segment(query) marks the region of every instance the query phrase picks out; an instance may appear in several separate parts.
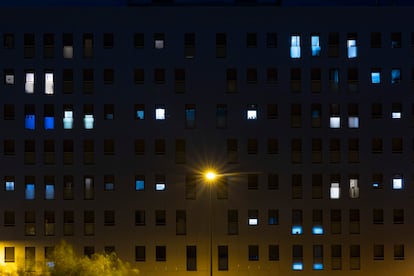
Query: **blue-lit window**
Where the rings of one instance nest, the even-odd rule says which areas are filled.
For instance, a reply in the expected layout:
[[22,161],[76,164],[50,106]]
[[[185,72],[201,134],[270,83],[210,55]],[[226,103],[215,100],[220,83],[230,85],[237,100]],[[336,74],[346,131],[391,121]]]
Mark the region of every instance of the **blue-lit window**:
[[34,200],[35,198],[35,184],[26,184],[25,187],[25,199],[28,200]]
[[72,129],[73,127],[73,111],[69,110],[65,110],[67,111],[64,111],[63,126],[64,129]]
[[323,235],[324,233],[323,227],[319,225],[317,226],[313,226],[312,229],[312,234],[315,235]]
[[137,177],[135,181],[135,190],[138,191],[143,191],[145,188],[145,180],[141,177]]
[[107,191],[113,191],[114,189],[114,183],[110,182],[106,182],[104,185],[104,190]]
[[145,116],[145,114],[144,110],[137,110],[136,113],[136,119],[140,120],[144,120]]
[[371,83],[374,84],[379,84],[381,81],[381,72],[379,71],[375,71],[371,72]]
[[45,130],[49,130],[54,129],[54,117],[44,117],[44,126]]
[[392,183],[392,188],[395,190],[399,190],[403,189],[403,178],[400,176],[395,176],[394,178],[393,176]]
[[185,114],[186,124],[186,128],[194,128],[195,126],[196,112],[195,105],[186,105],[185,108]]
[[155,186],[155,190],[158,191],[164,191],[166,188],[166,184],[164,183],[156,183]]
[[324,268],[323,264],[321,263],[314,263],[313,265],[313,269],[316,270],[323,270]]
[[372,185],[373,188],[376,189],[381,189],[382,188],[382,184],[378,182],[373,182]]
[[15,189],[15,182],[13,181],[7,181],[6,179],[5,186],[5,191],[14,191]]
[[357,44],[356,39],[348,39],[347,42],[347,50],[348,58],[356,58],[357,56]]
[[268,224],[271,225],[278,225],[279,219],[279,217],[278,210],[274,209],[269,209],[268,212]]
[[292,269],[297,271],[299,270],[303,270],[303,263],[301,262],[294,262],[292,266]]
[[351,128],[359,128],[359,117],[354,116],[350,116],[348,119],[348,127]]
[[401,70],[399,69],[392,69],[391,72],[391,83],[394,84],[398,84],[400,82],[401,78]]
[[311,38],[311,50],[312,56],[320,56],[321,48],[320,46],[319,35],[312,35]]
[[51,200],[55,199],[55,188],[54,184],[46,184],[45,187],[45,199],[47,200]]
[[35,128],[35,115],[33,114],[27,114],[25,117],[25,129],[34,130]]
[[313,270],[322,270],[324,269],[323,260],[323,245],[317,244],[318,245],[313,245]]
[[292,58],[300,58],[301,56],[300,38],[300,36],[298,35],[292,35],[291,38],[290,56]]
[[302,235],[303,231],[303,229],[301,225],[296,225],[292,226],[291,234],[294,235]]

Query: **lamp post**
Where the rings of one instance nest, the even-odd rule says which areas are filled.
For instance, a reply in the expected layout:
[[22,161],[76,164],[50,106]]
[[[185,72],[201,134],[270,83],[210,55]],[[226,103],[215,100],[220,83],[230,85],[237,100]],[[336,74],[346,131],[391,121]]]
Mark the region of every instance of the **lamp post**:
[[210,270],[210,276],[214,275],[213,274],[213,269],[212,265],[213,261],[213,248],[212,250],[213,244],[212,246],[213,240],[213,224],[212,195],[212,188],[213,182],[216,177],[217,176],[215,172],[210,170],[205,173],[205,178],[208,184],[209,188],[209,213],[210,241],[210,247],[209,251],[210,255],[210,264],[209,262]]

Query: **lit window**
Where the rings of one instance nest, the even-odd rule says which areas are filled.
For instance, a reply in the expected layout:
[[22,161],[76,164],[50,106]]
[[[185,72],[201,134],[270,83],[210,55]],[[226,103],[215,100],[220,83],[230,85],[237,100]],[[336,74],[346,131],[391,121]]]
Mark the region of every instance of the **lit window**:
[[402,107],[400,103],[393,103],[392,106],[392,111],[391,115],[392,119],[401,119],[402,115]]
[[25,199],[28,200],[34,200],[35,198],[35,184],[26,184],[25,187]]
[[371,83],[376,84],[380,83],[381,81],[381,72],[377,71],[373,71],[372,73],[371,71]]
[[403,187],[403,178],[400,176],[395,176],[394,178],[393,176],[392,183],[392,188],[397,190],[398,189],[402,189]]
[[311,36],[311,48],[312,56],[320,56],[321,49],[319,41],[319,35],[315,35]]
[[258,210],[250,209],[252,210],[248,210],[248,225],[251,226],[257,226],[259,221],[258,220]]
[[330,192],[330,198],[333,199],[339,199],[340,197],[340,190],[339,183],[331,183]]
[[154,34],[154,48],[157,49],[162,49],[166,46],[164,45],[165,43],[164,34],[162,33],[158,33]]
[[155,110],[155,119],[158,120],[165,120],[166,116],[165,118],[165,108],[159,107],[158,106]]
[[350,198],[359,198],[359,192],[358,179],[354,178],[351,178],[349,181],[349,188]]
[[63,49],[63,54],[64,58],[71,59],[73,58],[73,46],[64,46]]
[[292,35],[294,36],[291,36],[291,40],[290,55],[291,58],[300,58],[301,56],[300,40],[300,36],[296,35]]
[[72,129],[73,127],[73,111],[69,110],[65,110],[64,113],[63,124],[63,128],[66,129]]
[[391,83],[394,84],[398,84],[400,82],[401,78],[401,73],[400,69],[392,69],[391,72]]
[[312,229],[312,234],[315,235],[323,235],[324,233],[323,227],[319,225],[317,226],[313,226]]
[[35,115],[33,114],[27,114],[25,117],[25,129],[34,130],[35,128]]
[[392,119],[401,119],[401,112],[392,112]]
[[44,129],[47,130],[54,129],[54,117],[52,117],[46,116],[48,117],[44,117]]
[[255,105],[249,105],[247,109],[247,119],[250,120],[256,120],[257,118],[257,106]]
[[165,183],[156,183],[155,186],[155,190],[158,191],[163,191],[167,188],[166,187]]
[[85,114],[84,117],[84,128],[87,129],[93,129],[94,127],[94,118],[92,114]]
[[303,263],[301,262],[294,262],[292,266],[292,269],[295,270],[303,270]]
[[340,128],[340,117],[330,117],[330,128]]
[[359,117],[349,117],[348,120],[348,127],[351,128],[359,128]]
[[34,93],[34,82],[35,82],[34,78],[34,73],[32,72],[28,73],[26,73],[25,84],[25,92],[28,93]]
[[54,94],[54,80],[53,73],[45,73],[45,94],[50,94],[48,95]]
[[143,177],[141,176],[137,176],[135,180],[135,190],[138,191],[143,191],[145,188],[145,181]]
[[323,270],[324,268],[323,264],[321,263],[314,263],[313,265],[313,269],[316,270]]
[[46,184],[45,187],[45,199],[48,200],[53,200],[55,197],[55,188],[54,184]]
[[9,85],[13,85],[15,80],[14,73],[10,73],[6,72],[5,77],[5,84]]
[[5,186],[5,190],[8,191],[14,191],[15,189],[15,182],[13,181],[7,181],[6,179]]
[[347,48],[348,58],[356,58],[357,56],[357,47],[356,40],[354,39],[348,39],[347,42]]
[[302,226],[298,225],[293,225],[295,226],[292,226],[291,234],[294,235],[302,235],[303,231],[303,230]]

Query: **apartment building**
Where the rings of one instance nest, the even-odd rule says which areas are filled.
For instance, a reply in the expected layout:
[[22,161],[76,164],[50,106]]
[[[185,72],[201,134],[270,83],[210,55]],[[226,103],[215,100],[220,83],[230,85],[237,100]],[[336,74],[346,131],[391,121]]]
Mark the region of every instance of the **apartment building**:
[[[3,79],[0,83],[0,203],[0,264],[5,267],[16,266],[34,274],[41,265],[47,264],[54,245],[62,239],[74,245],[79,254],[91,255],[96,252],[114,252],[147,275],[411,275],[414,251],[411,232],[414,228],[413,198],[414,108],[414,30],[411,25],[413,9],[408,7],[287,7],[263,3],[252,5],[165,5],[134,1],[134,5],[118,7],[77,7],[1,8],[0,13],[0,71]],[[205,178],[207,170],[214,170],[218,176],[211,181]]]

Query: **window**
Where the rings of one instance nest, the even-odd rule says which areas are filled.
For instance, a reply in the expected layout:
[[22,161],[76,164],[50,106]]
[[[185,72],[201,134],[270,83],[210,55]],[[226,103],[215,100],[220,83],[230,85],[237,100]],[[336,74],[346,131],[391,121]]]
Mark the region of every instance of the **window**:
[[330,128],[340,128],[341,124],[340,112],[340,108],[339,104],[330,104]]
[[25,186],[25,199],[28,200],[34,200],[35,198],[35,184],[33,183],[26,183]]
[[301,163],[302,161],[302,140],[300,139],[292,139],[291,142],[291,162],[294,163]]
[[84,129],[88,129],[86,130],[92,129],[94,128],[94,124],[93,105],[91,104],[85,104],[83,108],[84,116],[83,121],[84,125]]
[[14,70],[12,69],[5,69],[4,72],[4,84],[8,85],[12,85],[15,84],[15,77]]
[[312,163],[321,163],[322,161],[322,139],[312,139],[311,143],[312,147]]
[[185,235],[186,233],[186,210],[176,210],[176,235]]
[[312,199],[322,199],[323,197],[323,179],[322,174],[312,174]]
[[301,235],[303,234],[302,221],[303,221],[302,216],[302,210],[298,209],[293,209],[292,212],[292,223],[291,234],[294,235]]
[[66,236],[72,236],[74,233],[74,211],[64,210],[63,213],[63,234]]
[[254,190],[258,189],[258,174],[247,174],[248,189],[250,190]]
[[278,225],[279,223],[279,213],[277,209],[269,209],[268,212],[268,225]]
[[228,271],[228,246],[223,245],[219,245],[218,248],[218,270],[221,271]]
[[339,69],[337,68],[330,68],[329,71],[329,91],[332,92],[338,92],[339,90]]
[[134,36],[134,47],[137,48],[143,49],[144,47],[145,38],[144,33],[135,33]]
[[92,69],[83,69],[83,75],[82,92],[85,94],[93,94],[94,92],[94,70]]
[[257,226],[259,224],[258,211],[257,209],[252,209],[248,210],[248,225],[251,226]]
[[94,163],[94,140],[90,139],[83,141],[83,160],[84,164],[88,164],[89,165]]
[[196,106],[193,104],[186,104],[185,107],[185,127],[188,128],[195,128],[196,112]]
[[31,104],[27,104],[26,106],[25,104],[25,129],[32,130],[36,129],[35,128],[36,119],[35,110],[35,105]]
[[323,221],[323,210],[321,209],[313,209],[312,212],[312,234],[315,235],[322,235],[324,234]]
[[143,175],[136,175],[135,178],[135,190],[138,191],[143,191],[145,188],[145,176]]
[[391,118],[394,119],[401,119],[402,117],[402,107],[400,103],[392,103],[392,109]]
[[227,92],[230,93],[236,93],[237,91],[237,69],[235,68],[228,68],[226,71],[227,88]]
[[399,175],[395,175],[392,179],[392,189],[396,190],[400,190],[403,189],[403,180],[402,176]]
[[113,120],[114,118],[114,105],[112,104],[104,104],[104,120]]
[[185,69],[181,68],[178,68],[174,70],[174,89],[175,93],[184,93],[185,91],[185,78],[186,80],[185,73]]
[[72,59],[73,57],[73,35],[68,33],[64,33],[63,36],[63,57],[67,59]]
[[145,210],[136,210],[135,213],[135,225],[137,226],[141,226],[145,225]]
[[360,232],[360,210],[358,209],[350,209],[349,212],[349,233],[352,234],[359,234]]
[[275,245],[271,244],[268,248],[268,256],[269,256],[268,260],[271,261],[279,261],[279,245]]
[[302,82],[301,80],[302,76],[301,72],[301,68],[291,68],[290,73],[290,86],[291,92],[296,93],[300,93],[302,90]]
[[114,83],[114,70],[111,68],[105,68],[103,72],[103,76],[104,84],[106,85],[110,85]]
[[188,59],[191,59],[195,57],[195,42],[196,38],[195,37],[195,33],[185,33],[184,36],[184,57]]
[[339,199],[340,197],[340,188],[339,183],[331,183],[330,190],[330,198],[333,199]]
[[268,140],[267,147],[267,153],[270,154],[277,154],[278,152],[278,139],[273,138],[269,138]]
[[45,91],[44,92],[45,94],[50,95],[54,94],[54,73],[52,72],[45,72],[44,77],[44,82],[45,80],[44,87]]
[[5,187],[4,185],[5,191],[14,191],[15,189],[15,181],[14,176],[5,176],[4,179]]
[[228,231],[228,235],[238,235],[239,232],[238,227],[238,210],[236,209],[229,209],[227,215]]
[[13,49],[14,47],[14,34],[10,33],[5,33],[3,36],[3,45],[5,49]]
[[227,105],[225,104],[218,104],[216,110],[216,127],[222,129],[227,127]]
[[95,249],[94,246],[85,246],[84,249],[84,256],[89,257],[87,258],[91,258],[94,253],[95,253]]
[[257,33],[247,33],[246,36],[246,47],[249,48],[257,48]]
[[45,199],[47,200],[51,200],[55,199],[55,190],[54,177],[52,176],[45,176],[44,180],[45,182]]
[[370,45],[371,43],[371,48],[379,48],[383,47],[380,45],[382,44],[381,41],[382,40],[381,37],[381,32],[372,32],[371,35],[371,40]]
[[224,58],[226,57],[227,47],[227,42],[226,33],[216,33],[216,58]]
[[383,224],[384,222],[384,214],[383,209],[373,209],[373,224]]
[[404,255],[404,244],[395,244],[394,247],[394,260],[404,260],[405,256]]
[[84,235],[87,236],[91,236],[95,234],[95,215],[94,211],[86,210],[85,210],[83,215],[84,217]]
[[277,48],[277,33],[267,33],[266,36],[266,44],[267,48]]
[[63,85],[62,89],[64,94],[72,94],[74,90],[73,79],[73,70],[71,69],[63,69],[62,75]]
[[374,173],[372,176],[372,180],[371,182],[372,188],[377,189],[382,189],[383,187],[383,179],[382,174],[378,173]]
[[159,174],[158,173],[155,177],[155,190],[158,191],[164,191],[166,190],[166,186],[165,175]]
[[146,253],[145,246],[135,246],[135,260],[138,262],[145,262],[146,258]]
[[10,210],[5,210],[4,213],[4,226],[6,227],[15,226],[15,212]]
[[24,58],[34,58],[35,54],[35,35],[32,33],[25,33],[24,36]]
[[103,45],[105,49],[110,49],[114,47],[114,34],[112,33],[104,33],[103,36]]
[[371,106],[371,117],[374,119],[378,119],[382,118],[383,114],[382,109],[382,104],[380,103],[373,103]]
[[154,144],[154,146],[155,154],[160,155],[164,155],[166,152],[165,139],[155,139]]
[[67,105],[68,106],[64,106],[63,123],[63,128],[66,129],[72,129],[73,127],[73,111],[71,106]]
[[141,104],[136,104],[134,108],[135,112],[134,117],[136,120],[144,120],[145,118],[145,105]]
[[143,68],[135,68],[134,71],[134,80],[135,84],[144,84],[145,78],[145,72]]
[[145,153],[145,140],[143,139],[137,139],[134,141],[135,155],[144,155]]
[[328,56],[331,57],[338,57],[339,55],[339,33],[335,32],[330,32],[328,35]]
[[259,261],[259,246],[257,245],[248,245],[248,260],[251,261]]
[[353,103],[349,103],[351,104],[348,104],[348,127],[351,128],[359,128],[359,119],[358,104]]
[[331,269],[334,270],[341,270],[342,268],[342,247],[343,246],[334,244],[332,245],[331,246]]
[[3,143],[4,151],[4,155],[8,156],[15,155],[15,144],[14,140],[6,139]]
[[54,115],[54,105],[52,104],[45,104],[44,107],[44,129],[47,130],[53,130],[54,128],[54,124],[55,120]]
[[104,155],[114,155],[115,153],[115,140],[113,139],[104,139]]
[[28,236],[32,236],[36,235],[36,212],[34,211],[25,211],[25,235]]
[[196,187],[197,189],[197,180],[195,176],[193,175],[186,175],[185,180],[185,199],[196,199],[197,192]]
[[257,68],[247,68],[246,73],[246,79],[248,84],[253,84],[257,83]]
[[381,69],[377,68],[375,68],[371,70],[371,83],[373,84],[377,84],[381,83]]
[[15,262],[15,248],[13,247],[5,247],[4,250],[5,250],[4,253],[4,262]]
[[238,140],[236,139],[227,139],[227,155],[228,163],[237,163],[238,161]]
[[401,79],[401,70],[398,68],[393,68],[391,71],[391,82],[392,84],[396,84],[400,83]]
[[391,48],[401,48],[402,44],[402,40],[401,33],[399,32],[395,32],[391,33]]
[[291,38],[290,53],[290,57],[293,58],[299,58],[301,57],[301,53],[300,36],[298,35],[292,35]]
[[352,34],[348,34],[347,45],[347,54],[349,59],[356,58],[357,56],[357,37],[356,33],[350,33]]
[[63,199],[66,200],[72,200],[74,196],[74,193],[73,176],[67,175],[66,174],[63,178]]
[[93,56],[93,34],[91,33],[87,33],[83,35],[83,54],[84,58],[92,58]]
[[349,254],[350,252],[350,270],[360,270],[360,246],[358,245],[350,245]]
[[186,261],[187,271],[197,271],[197,250],[196,246],[186,246]]
[[84,199],[86,200],[90,200],[94,199],[94,180],[92,176],[85,176],[84,179]]
[[248,105],[247,110],[247,120],[257,120],[257,105],[253,104],[249,104],[251,105]]
[[303,197],[303,192],[302,175],[300,174],[293,174],[291,179],[292,179],[291,185],[292,189],[292,199],[302,199]]
[[113,210],[104,210],[104,226],[114,226],[115,224],[115,211]]
[[156,261],[159,262],[165,262],[166,260],[166,246],[156,246],[156,251],[155,249],[156,257]]
[[165,120],[166,118],[166,111],[165,107],[161,106],[157,106],[155,109],[155,119],[158,120]]
[[273,68],[273,67],[271,68],[267,68],[266,75],[266,77],[267,83],[272,84],[276,84],[278,81],[278,72],[277,68]]
[[292,248],[292,270],[297,271],[303,270],[303,246],[301,245],[293,245]]
[[392,138],[392,153],[398,154],[403,153],[403,139],[399,137],[397,138]]
[[384,260],[384,245],[382,244],[374,244],[373,247],[373,259],[376,260]]
[[404,209],[393,209],[393,224],[404,224]]
[[312,56],[317,57],[315,56],[320,56],[321,49],[319,39],[320,39],[319,35],[312,35],[311,38],[311,50]]
[[320,93],[322,90],[322,84],[321,79],[322,77],[321,68],[311,68],[311,92],[314,93]]
[[322,270],[324,269],[323,258],[323,245],[313,245],[313,270]]
[[36,74],[32,71],[27,71],[25,74],[25,92],[30,94],[34,93],[35,75]]
[[51,236],[55,235],[55,212],[53,211],[44,211],[44,232],[45,236]]
[[154,48],[157,49],[164,49],[165,45],[165,40],[164,33],[155,33],[154,36]]
[[359,191],[358,178],[357,178],[354,176],[352,176],[349,180],[349,194],[350,198],[359,198]]

